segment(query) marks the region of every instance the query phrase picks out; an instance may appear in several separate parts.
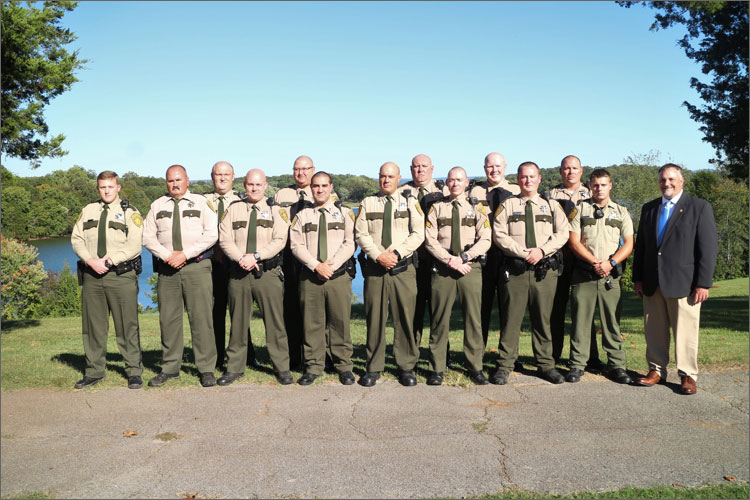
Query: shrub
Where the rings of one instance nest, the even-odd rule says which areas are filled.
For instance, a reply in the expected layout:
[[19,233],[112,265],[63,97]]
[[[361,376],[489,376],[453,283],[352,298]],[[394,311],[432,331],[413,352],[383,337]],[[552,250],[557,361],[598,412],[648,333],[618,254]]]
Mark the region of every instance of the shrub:
[[42,262],[38,260],[38,251],[33,247],[15,239],[7,239],[0,235],[0,266],[2,298],[2,320],[9,320],[24,319],[33,317],[41,302],[40,290],[43,282],[47,275]]
[[42,299],[35,317],[57,317],[78,316],[81,312],[81,290],[78,284],[77,277],[73,275],[70,267],[66,261],[62,271],[58,273],[50,272],[42,290]]

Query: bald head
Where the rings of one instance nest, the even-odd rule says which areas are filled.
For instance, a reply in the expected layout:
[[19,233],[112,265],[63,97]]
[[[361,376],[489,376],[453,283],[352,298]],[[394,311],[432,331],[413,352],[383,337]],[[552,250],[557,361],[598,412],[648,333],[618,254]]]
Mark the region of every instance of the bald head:
[[247,173],[243,184],[247,195],[248,200],[252,203],[257,203],[264,197],[267,186],[267,182],[266,177],[263,171],[259,169],[250,169]]
[[491,186],[495,186],[499,184],[504,180],[504,176],[507,166],[504,156],[501,154],[496,152],[492,152],[485,157],[484,168],[488,181]]
[[448,186],[450,198],[455,199],[462,194],[463,194],[468,184],[468,181],[466,172],[461,166],[455,166],[449,170],[446,181],[446,185]]
[[412,179],[417,187],[425,187],[431,182],[433,174],[434,167],[430,158],[430,157],[424,154],[419,154],[412,159],[411,168]]
[[400,170],[397,164],[393,162],[386,162],[380,167],[379,176],[379,185],[382,193],[386,195],[390,195],[394,194],[398,187],[401,178],[400,174]]
[[214,191],[218,194],[223,196],[231,191],[235,175],[234,170],[231,164],[225,161],[219,161],[214,164],[212,168],[211,175],[214,186]]
[[189,183],[189,179],[184,167],[180,165],[171,165],[166,172],[166,181],[168,193],[175,199],[179,199],[183,197],[187,191]]
[[312,160],[309,156],[303,155],[296,158],[293,167],[293,175],[297,188],[304,188],[310,185],[312,177],[315,172],[315,168]]

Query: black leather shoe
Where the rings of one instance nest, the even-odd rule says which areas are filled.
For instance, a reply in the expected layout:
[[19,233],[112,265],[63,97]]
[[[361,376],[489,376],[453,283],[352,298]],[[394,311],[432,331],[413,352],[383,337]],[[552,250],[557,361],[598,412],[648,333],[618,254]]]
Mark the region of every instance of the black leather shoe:
[[417,379],[414,373],[411,371],[404,370],[399,373],[399,383],[404,386],[408,387],[417,385]]
[[251,358],[248,358],[247,362],[247,366],[254,369],[258,370],[262,370],[263,368],[261,364],[259,363],[255,357]]
[[74,388],[76,389],[80,389],[94,385],[100,382],[104,377],[99,378],[95,378],[84,376],[82,379],[75,383]]
[[340,373],[338,377],[341,384],[346,385],[353,385],[355,382],[355,378],[352,372],[350,371],[347,371]]
[[305,372],[298,380],[297,382],[298,384],[303,386],[307,386],[311,384],[317,379],[319,375],[316,375],[309,372]]
[[578,369],[576,368],[572,368],[565,377],[565,381],[570,383],[574,383],[579,382],[584,373],[583,370]]
[[430,376],[426,379],[426,384],[432,386],[439,386],[442,384],[443,380],[443,373],[441,372],[431,372]]
[[281,372],[275,373],[275,376],[280,385],[288,385],[293,383],[293,378],[290,372],[291,371],[285,371]]
[[180,373],[174,374],[170,374],[162,372],[156,376],[149,381],[148,386],[154,387],[158,387],[163,385],[170,379],[176,379],[180,377]]
[[363,376],[359,378],[359,384],[365,387],[371,387],[375,385],[377,380],[381,377],[379,372],[368,372]]
[[633,379],[629,376],[624,369],[620,368],[616,368],[609,371],[609,378],[613,381],[620,384],[631,384]]
[[565,379],[559,372],[556,368],[552,368],[547,370],[542,370],[541,367],[538,371],[540,377],[554,384],[561,384],[565,382]]
[[490,381],[494,384],[499,385],[506,385],[508,381],[509,372],[505,370],[497,370],[491,377]]
[[474,384],[478,385],[487,385],[489,382],[481,370],[479,371],[468,371],[467,374]]
[[137,389],[142,388],[143,384],[142,378],[139,376],[131,376],[129,377],[128,378],[128,388],[131,389]]
[[205,372],[200,374],[200,382],[203,387],[211,387],[215,386],[217,382],[215,376],[213,372]]
[[217,382],[219,386],[226,386],[231,384],[235,381],[244,376],[244,374],[240,373],[234,373],[228,372],[220,377]]

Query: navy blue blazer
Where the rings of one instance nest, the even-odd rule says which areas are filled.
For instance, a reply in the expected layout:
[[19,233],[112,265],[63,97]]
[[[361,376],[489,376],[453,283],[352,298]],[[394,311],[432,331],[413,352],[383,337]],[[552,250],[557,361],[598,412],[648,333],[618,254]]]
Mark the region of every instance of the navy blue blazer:
[[684,192],[673,209],[665,231],[661,246],[657,246],[657,228],[661,197],[647,203],[643,206],[635,242],[633,272],[632,276],[633,282],[642,281],[644,294],[651,297],[658,286],[664,296],[668,298],[688,297],[696,287],[711,288],[717,255],[717,235],[715,222],[711,205],[702,199],[691,196]]

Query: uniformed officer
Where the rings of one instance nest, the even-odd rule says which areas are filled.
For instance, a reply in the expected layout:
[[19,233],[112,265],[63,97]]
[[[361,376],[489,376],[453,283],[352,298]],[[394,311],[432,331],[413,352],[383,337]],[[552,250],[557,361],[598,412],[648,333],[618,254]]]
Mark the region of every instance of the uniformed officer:
[[484,347],[481,335],[481,298],[482,278],[480,260],[489,250],[491,230],[486,210],[465,193],[468,182],[465,170],[460,167],[454,167],[448,172],[447,183],[450,195],[432,205],[427,215],[425,234],[426,249],[434,256],[432,281],[431,304],[430,362],[432,371],[427,380],[427,385],[441,385],[446,364],[446,347],[449,333],[450,315],[457,293],[461,303],[464,321],[464,352],[467,363],[467,374],[474,383],[481,385],[489,383],[482,370]]
[[380,194],[364,198],[358,210],[355,225],[355,241],[361,247],[360,262],[365,281],[364,288],[364,300],[367,323],[367,361],[366,374],[360,378],[359,383],[366,387],[374,386],[384,368],[386,339],[385,329],[389,306],[393,320],[394,331],[393,352],[398,370],[399,382],[405,386],[415,386],[417,381],[413,371],[419,357],[419,350],[412,330],[417,291],[416,272],[413,262],[415,252],[424,240],[424,215],[416,198],[409,189],[399,190],[400,172],[399,166],[391,161],[381,165],[379,173]]
[[93,385],[104,379],[109,314],[111,310],[119,350],[124,359],[129,389],[142,388],[142,366],[138,314],[138,276],[141,266],[142,217],[138,210],[118,197],[121,187],[117,174],[112,171],[102,171],[97,178],[97,187],[101,200],[84,207],[72,231],[71,240],[73,249],[79,258],[78,267],[79,281],[82,285],[82,332],[86,367],[84,377],[75,384],[76,389]]
[[228,353],[227,373],[218,380],[218,385],[228,385],[243,376],[248,347],[248,331],[254,299],[257,303],[264,321],[268,351],[277,380],[283,385],[291,384],[293,380],[289,368],[288,342],[283,320],[283,274],[280,267],[281,253],[287,241],[289,220],[287,211],[275,205],[272,199],[263,198],[268,185],[263,170],[253,169],[246,174],[244,185],[247,196],[246,200],[233,202],[225,213],[220,224],[220,245],[225,255],[232,264],[229,283],[229,301],[231,320],[231,329]]
[[[310,385],[323,372],[327,343],[334,367],[342,384],[351,385],[355,380],[352,370],[351,356],[353,351],[349,328],[351,305],[351,284],[355,271],[353,255],[356,247],[354,240],[354,215],[352,211],[332,199],[333,184],[330,175],[322,171],[312,175],[311,186],[315,206],[302,209],[292,221],[289,238],[292,253],[302,264],[300,276],[299,290],[304,329],[304,353],[305,371],[298,381],[299,385]],[[328,340],[326,343],[326,328],[328,328]]]
[[623,264],[633,249],[633,224],[627,209],[611,200],[610,193],[612,186],[611,176],[606,169],[595,169],[590,176],[591,199],[578,203],[576,214],[572,220],[569,245],[577,257],[572,273],[571,307],[573,326],[570,348],[570,370],[566,377],[567,382],[578,382],[589,359],[590,326],[598,303],[602,332],[602,346],[608,357],[608,375],[613,381],[628,385],[632,380],[625,371],[626,359],[619,327],[619,313],[621,306],[620,278]]
[[[399,189],[409,189],[419,202],[422,210],[425,215],[433,203],[442,199],[444,195],[448,195],[448,190],[443,181],[433,179],[434,166],[429,156],[422,154],[418,154],[412,159],[410,169],[413,180],[406,183]],[[432,257],[423,244],[417,251],[419,263],[417,270],[417,293],[413,329],[418,349],[421,343],[425,311],[430,312],[430,290],[432,275]]]
[[[570,247],[566,246],[562,248],[563,262],[563,270],[559,276],[550,320],[553,348],[553,354],[556,364],[560,361],[565,335],[565,320],[571,283],[571,274],[575,259]],[[556,199],[564,209],[566,216],[570,217],[574,207],[580,202],[590,197],[590,191],[581,181],[583,171],[579,157],[568,155],[562,159],[559,171],[563,182],[550,190],[547,194],[548,199]],[[596,331],[592,322],[591,329],[591,349],[590,356],[591,368],[600,369],[596,338]]]
[[[520,193],[520,189],[517,184],[508,182],[504,176],[507,165],[503,155],[494,151],[485,157],[484,169],[487,176],[487,180],[473,186],[469,192],[469,196],[476,198],[481,205],[487,210],[491,226],[495,210],[506,198]],[[499,269],[502,259],[502,252],[492,244],[487,254],[487,261],[482,270],[482,298],[481,321],[483,340],[486,348],[488,339],[490,318],[496,294],[499,299],[501,282],[499,278]],[[499,317],[502,317],[503,312],[498,301],[498,309]]]
[[[214,246],[212,255],[213,317],[214,332],[217,354],[217,367],[224,366],[226,355],[226,314],[228,302],[228,294],[229,274],[232,263],[224,257],[221,247],[218,243]],[[239,193],[231,188],[235,177],[233,166],[225,161],[219,161],[212,166],[211,176],[214,187],[214,191],[205,195],[211,203],[217,214],[219,221],[230,204],[241,199]],[[261,368],[256,359],[251,337],[248,331],[248,347],[247,364],[257,369]]]
[[183,356],[183,305],[188,311],[195,362],[200,374],[201,386],[208,387],[215,385],[216,350],[212,317],[211,249],[218,239],[217,216],[210,201],[203,196],[188,191],[189,180],[183,165],[172,165],[167,169],[166,178],[168,193],[153,202],[144,224],[143,245],[154,255],[154,269],[158,274],[157,292],[159,300],[159,318],[163,351],[161,372],[149,381],[149,386],[159,387],[172,378],[178,378]]
[[538,166],[532,162],[524,162],[519,166],[518,177],[521,193],[505,200],[498,208],[495,214],[492,232],[494,242],[505,254],[502,272],[504,284],[501,290],[502,307],[505,311],[502,318],[497,369],[491,380],[494,384],[505,385],[517,357],[521,324],[528,304],[532,329],[532,345],[540,376],[556,384],[564,382],[564,377],[556,370],[552,350],[549,319],[554,297],[561,257],[558,251],[568,241],[569,225],[564,212],[557,202],[545,199],[537,193],[541,177]]

